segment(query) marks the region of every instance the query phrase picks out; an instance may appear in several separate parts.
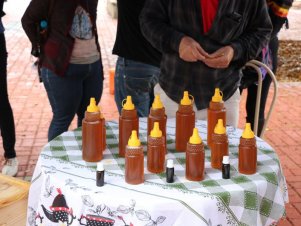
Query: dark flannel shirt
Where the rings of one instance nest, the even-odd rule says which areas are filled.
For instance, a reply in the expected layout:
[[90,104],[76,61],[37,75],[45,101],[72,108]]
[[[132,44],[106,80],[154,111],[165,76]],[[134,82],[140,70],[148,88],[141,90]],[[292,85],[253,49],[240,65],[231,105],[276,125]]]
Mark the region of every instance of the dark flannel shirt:
[[[161,74],[159,80],[160,85],[167,95],[173,100],[179,103],[185,89],[194,96],[196,106],[198,110],[207,108],[214,93],[214,88],[219,87],[223,93],[223,99],[226,100],[230,98],[238,88],[240,80],[240,70],[243,65],[250,60],[255,58],[263,47],[268,41],[272,27],[268,14],[265,0],[221,0],[219,3],[217,14],[211,28],[208,33],[204,34],[203,30],[200,0],[147,0],[144,8],[140,16],[140,21],[141,29],[144,35],[153,46],[163,52],[161,64]],[[234,50],[234,56],[231,63],[227,69],[218,69],[210,68],[200,61],[191,63],[180,59],[178,50],[181,39],[185,36],[189,36],[196,40],[209,54],[226,45],[231,45]]]

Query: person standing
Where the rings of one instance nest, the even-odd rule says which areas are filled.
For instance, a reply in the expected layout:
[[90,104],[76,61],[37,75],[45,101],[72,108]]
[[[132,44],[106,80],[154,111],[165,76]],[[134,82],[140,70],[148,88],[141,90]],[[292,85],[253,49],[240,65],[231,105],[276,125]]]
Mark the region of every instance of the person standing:
[[254,59],[270,37],[272,27],[268,14],[265,0],[247,0],[243,1],[237,0],[194,0],[190,1],[174,0],[147,0],[140,17],[141,30],[149,42],[159,50],[163,52],[161,64],[161,73],[159,79],[159,84],[155,86],[155,93],[159,92],[168,116],[173,116],[183,95],[184,90],[188,91],[194,98],[196,114],[197,119],[206,119],[208,106],[217,86],[223,93],[223,98],[227,112],[227,124],[237,127],[238,123],[240,94],[238,89],[241,75],[241,69],[250,59]]
[[121,112],[122,106],[122,102],[128,95],[132,96],[133,103],[135,104],[139,117],[147,117],[149,114],[149,110],[154,99],[154,94],[153,89],[156,83],[157,84],[160,71],[159,67],[161,58],[161,53],[152,46],[144,37],[141,32],[139,22],[139,15],[144,5],[144,0],[117,0],[118,14],[118,19],[116,39],[112,53],[118,55],[115,72],[114,82],[115,100],[119,113]]
[[18,161],[16,157],[15,145],[16,139],[14,120],[12,109],[8,98],[7,81],[7,55],[6,42],[4,32],[4,27],[1,19],[5,14],[3,8],[4,0],[0,0],[0,130],[2,138],[4,151],[4,155],[5,161],[2,170],[2,174],[10,176],[15,176],[18,171]]
[[22,25],[33,47],[32,55],[35,53],[39,46],[38,42],[39,38],[36,25],[46,18],[48,27],[48,36],[45,44],[40,47],[39,63],[41,64],[41,73],[43,81],[53,113],[53,117],[49,128],[48,137],[49,141],[53,139],[60,134],[68,130],[68,128],[76,113],[78,117],[78,126],[81,126],[85,111],[89,103],[91,97],[94,97],[98,105],[102,94],[103,86],[103,69],[99,44],[98,39],[96,23],[98,0],[76,0],[72,1],[54,0],[32,0],[25,12],[22,18]]
[[[268,10],[269,14],[273,27],[270,39],[266,49],[268,49],[267,56],[266,58],[263,50],[259,60],[264,63],[270,67],[274,74],[276,74],[278,65],[278,51],[279,45],[278,34],[285,23],[288,29],[288,22],[287,18],[288,12],[291,6],[292,6],[293,0],[267,0]],[[256,103],[257,91],[257,85],[253,82],[248,85],[241,84],[241,89],[246,88],[248,89],[246,104],[246,112],[247,114],[246,121],[251,123],[252,128],[254,128],[254,123]],[[270,76],[266,75],[263,80],[262,84],[262,88],[260,100],[259,114],[258,127],[258,135],[261,135],[265,120],[265,108],[270,86],[272,80]],[[253,81],[257,81],[258,77],[257,72],[253,69],[247,68],[243,70],[243,80],[249,78],[255,78],[249,80]],[[264,59],[268,58],[269,61]]]

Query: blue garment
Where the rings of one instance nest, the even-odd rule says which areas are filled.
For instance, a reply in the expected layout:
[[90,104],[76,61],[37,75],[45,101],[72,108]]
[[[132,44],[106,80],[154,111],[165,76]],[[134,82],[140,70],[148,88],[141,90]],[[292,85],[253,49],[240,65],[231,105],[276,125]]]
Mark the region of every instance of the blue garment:
[[67,71],[64,77],[58,76],[46,68],[42,68],[41,72],[43,81],[53,112],[53,116],[48,133],[48,139],[49,141],[67,130],[76,113],[78,117],[78,126],[81,126],[83,118],[91,97],[95,98],[98,105],[102,94],[103,84],[103,69],[100,61],[96,61],[95,63],[89,64],[69,64]]
[[138,113],[138,117],[147,117],[149,114],[149,110],[154,99],[154,95],[153,90],[154,86],[158,83],[158,80],[160,72],[159,68],[151,65],[131,60],[126,59],[119,56],[116,65],[115,75],[114,79],[115,101],[118,108],[120,114],[122,107],[122,102],[128,95],[132,96],[133,103],[134,103]]

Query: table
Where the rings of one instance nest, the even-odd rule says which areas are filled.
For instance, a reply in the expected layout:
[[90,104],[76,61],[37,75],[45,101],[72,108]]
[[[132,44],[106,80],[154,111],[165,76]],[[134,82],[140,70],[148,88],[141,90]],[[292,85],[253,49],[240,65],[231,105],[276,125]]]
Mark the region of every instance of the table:
[[[174,137],[175,131],[175,119],[168,119],[167,126],[167,143],[168,153],[166,157],[174,160],[176,177],[174,184],[166,184],[165,174],[152,174],[145,169],[145,183],[138,185],[128,185],[124,179],[124,158],[118,158],[118,122],[106,122],[107,138],[107,148],[104,153],[105,175],[105,187],[96,187],[96,164],[83,161],[81,155],[81,129],[64,133],[44,146],[38,160],[33,177],[29,195],[27,221],[27,226],[42,225],[128,225],[135,226],[172,225],[272,225],[285,215],[285,205],[288,201],[287,185],[277,155],[269,145],[257,137],[258,155],[257,173],[253,175],[243,175],[238,172],[238,145],[242,130],[227,127],[227,133],[229,137],[229,149],[231,168],[231,180],[222,179],[221,171],[210,168],[210,150],[205,148],[205,179],[200,182],[193,182],[185,179],[185,153],[179,153],[175,151]],[[146,153],[147,127],[147,119],[143,117],[140,121],[140,138]],[[196,125],[203,140],[206,145],[206,122],[197,120]]]

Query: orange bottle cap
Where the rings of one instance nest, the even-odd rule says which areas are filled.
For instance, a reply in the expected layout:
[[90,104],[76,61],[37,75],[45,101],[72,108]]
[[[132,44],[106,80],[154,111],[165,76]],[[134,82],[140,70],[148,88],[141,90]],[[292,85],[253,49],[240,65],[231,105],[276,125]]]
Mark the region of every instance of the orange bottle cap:
[[223,125],[223,119],[218,119],[218,123],[216,125],[214,129],[214,133],[217,134],[224,134],[226,133],[226,129]]
[[200,136],[199,135],[198,130],[199,129],[195,128],[193,129],[193,133],[189,140],[189,143],[192,144],[201,144],[202,142],[202,140]]
[[152,108],[155,109],[162,109],[163,107],[163,105],[161,101],[160,96],[161,95],[157,94],[156,93],[154,101],[152,105]]
[[[131,96],[127,96],[125,104],[123,104],[123,109],[128,110],[134,110],[135,108],[135,107],[132,101],[132,97]],[[124,99],[123,102],[125,101]]]
[[137,131],[135,130],[133,130],[130,137],[128,141],[128,146],[134,147],[138,147],[141,146],[141,143],[137,135]]
[[242,134],[242,138],[250,139],[255,137],[254,133],[251,128],[251,124],[250,123],[246,123],[245,129],[244,130]]
[[96,105],[96,101],[94,97],[90,98],[90,103],[88,107],[87,108],[87,112],[99,112],[100,110],[98,106]]
[[219,88],[215,88],[215,92],[213,97],[212,98],[212,102],[222,102],[223,93],[221,92]]
[[154,122],[154,126],[152,130],[151,131],[150,136],[156,138],[162,137],[162,132],[159,127],[159,122]]

